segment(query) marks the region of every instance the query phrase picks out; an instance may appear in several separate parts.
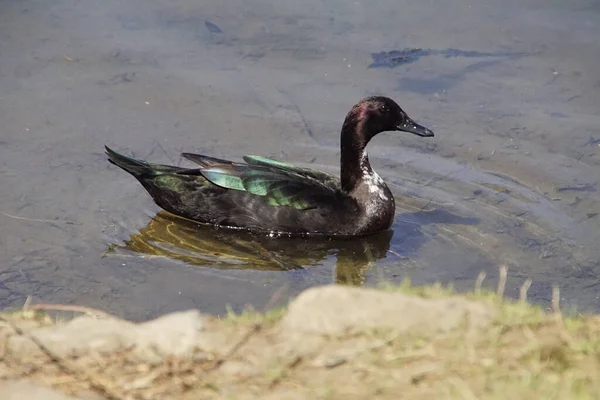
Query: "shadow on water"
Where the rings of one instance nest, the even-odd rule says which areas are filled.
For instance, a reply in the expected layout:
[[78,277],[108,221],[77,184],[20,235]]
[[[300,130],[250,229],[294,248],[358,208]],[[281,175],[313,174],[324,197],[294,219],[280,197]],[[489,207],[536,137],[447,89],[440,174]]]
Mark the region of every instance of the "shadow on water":
[[493,58],[516,59],[527,55],[527,53],[505,52],[485,52],[469,50],[451,49],[438,50],[430,49],[408,48],[401,50],[385,51],[371,54],[373,62],[369,66],[369,68],[379,68],[383,67],[392,68],[402,65],[417,62],[421,57],[441,55],[446,58],[455,58],[459,57],[468,58]]
[[399,90],[406,90],[421,94],[431,94],[445,90],[449,90],[455,86],[457,82],[465,79],[467,75],[486,69],[507,60],[512,61],[531,55],[527,53],[511,52],[484,52],[471,50],[449,49],[439,50],[429,49],[409,48],[407,49],[380,52],[371,54],[373,62],[369,66],[369,68],[395,68],[399,66],[416,62],[423,57],[432,56],[442,56],[446,58],[455,58],[478,59],[482,60],[468,65],[460,70],[452,73],[439,75],[432,78],[418,78],[402,77],[399,81]]
[[461,217],[444,210],[433,210],[402,213],[393,229],[371,236],[352,239],[338,240],[319,238],[275,238],[244,232],[234,232],[227,230],[222,230],[183,219],[161,210],[148,224],[137,233],[132,234],[123,244],[110,244],[107,256],[114,253],[129,254],[135,253],[148,257],[164,257],[183,262],[189,265],[221,269],[248,269],[268,271],[284,271],[305,269],[318,265],[330,256],[336,256],[335,282],[354,285],[362,285],[366,280],[365,275],[378,261],[387,258],[389,254],[401,260],[416,252],[428,238],[420,232],[421,226],[431,224],[476,224],[478,219]]

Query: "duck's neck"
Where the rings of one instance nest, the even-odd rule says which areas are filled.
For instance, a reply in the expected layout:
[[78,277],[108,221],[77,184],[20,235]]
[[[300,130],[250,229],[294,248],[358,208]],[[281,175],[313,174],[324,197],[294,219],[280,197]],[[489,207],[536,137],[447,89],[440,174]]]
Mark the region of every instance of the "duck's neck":
[[366,126],[364,119],[360,118],[360,115],[356,115],[351,113],[347,117],[343,125],[341,133],[341,159],[340,161],[341,169],[340,173],[342,190],[350,194],[363,180],[375,174],[371,167],[365,148],[371,136],[366,131]]

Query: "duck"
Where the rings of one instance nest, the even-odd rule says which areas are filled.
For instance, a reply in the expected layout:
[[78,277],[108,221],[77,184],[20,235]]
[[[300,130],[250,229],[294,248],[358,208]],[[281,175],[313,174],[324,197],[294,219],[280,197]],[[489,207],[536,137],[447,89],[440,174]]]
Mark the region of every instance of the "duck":
[[423,137],[434,137],[433,131],[413,121],[393,99],[382,96],[371,96],[363,99],[353,106],[346,116],[341,129],[340,144],[340,176],[302,167],[260,156],[250,155],[243,156],[244,162],[231,161],[194,153],[181,153],[182,157],[196,164],[193,168],[156,164],[123,155],[105,146],[108,161],[132,175],[138,180],[159,207],[176,216],[218,228],[249,231],[270,236],[309,236],[346,237],[368,236],[389,229],[393,223],[395,212],[395,201],[391,191],[380,176],[371,167],[365,148],[372,138],[383,132],[400,131]]

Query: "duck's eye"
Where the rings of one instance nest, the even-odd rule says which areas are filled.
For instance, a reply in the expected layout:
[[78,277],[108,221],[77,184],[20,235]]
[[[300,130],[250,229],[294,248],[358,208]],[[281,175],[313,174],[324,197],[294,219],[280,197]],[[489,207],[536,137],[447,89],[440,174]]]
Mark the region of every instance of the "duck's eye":
[[380,107],[380,111],[383,113],[385,113],[389,112],[390,108],[385,105],[383,105]]

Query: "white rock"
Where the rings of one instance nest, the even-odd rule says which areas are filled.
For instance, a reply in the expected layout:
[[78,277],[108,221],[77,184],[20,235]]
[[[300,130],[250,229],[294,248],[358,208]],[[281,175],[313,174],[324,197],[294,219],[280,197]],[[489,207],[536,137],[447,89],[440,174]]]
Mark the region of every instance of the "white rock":
[[[148,322],[137,324],[113,318],[99,319],[88,317],[79,317],[65,324],[29,330],[28,335],[34,337],[59,357],[65,357],[93,352],[104,353],[110,353],[125,348],[132,348],[132,354],[144,362],[160,362],[166,356],[173,356],[182,357],[191,353],[200,341],[199,337],[204,328],[204,317],[197,310],[169,314]],[[9,338],[7,346],[10,351],[34,357],[39,356],[41,352],[38,346],[25,336],[14,335]]]
[[167,355],[171,356],[184,357],[190,354],[197,346],[200,341],[200,337],[205,325],[204,318],[201,313],[196,310],[168,314],[148,322],[140,324],[136,327],[137,335],[137,346],[143,348],[154,349],[159,355],[163,356]]
[[282,327],[290,333],[301,332],[317,334],[336,335],[376,328],[392,329],[398,332],[404,332],[422,335],[430,335],[451,330],[466,322],[469,330],[487,326],[493,320],[494,312],[484,305],[471,302],[462,298],[426,299],[415,296],[398,293],[384,292],[379,290],[330,285],[308,289],[300,294],[290,305],[287,313],[282,322]]

